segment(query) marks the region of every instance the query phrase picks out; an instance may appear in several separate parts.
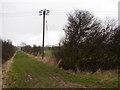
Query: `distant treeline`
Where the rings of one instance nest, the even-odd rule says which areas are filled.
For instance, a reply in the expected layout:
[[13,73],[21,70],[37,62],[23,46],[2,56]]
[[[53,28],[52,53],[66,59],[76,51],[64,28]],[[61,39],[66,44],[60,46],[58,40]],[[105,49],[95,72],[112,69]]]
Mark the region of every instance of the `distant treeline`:
[[[27,45],[22,47],[21,46],[21,50],[27,53],[34,55],[34,56],[41,55],[42,49],[42,47],[40,46],[33,45],[33,47],[29,45]],[[51,46],[53,47],[46,46],[48,47],[44,47],[44,50],[55,50],[59,48],[56,46]]]
[[75,12],[71,14],[68,15],[68,23],[64,28],[63,30],[65,31],[65,38],[61,39],[60,43],[61,45],[61,47],[54,53],[57,59],[60,60],[61,60],[60,66],[58,67],[61,67],[67,70],[70,69],[76,71],[92,71],[92,73],[96,72],[99,69],[103,70],[118,69],[120,64],[120,26],[119,28],[116,24],[116,20],[111,19],[107,19],[105,20],[107,21],[103,22],[94,17],[94,15],[87,11],[75,10]]
[[51,50],[55,51],[59,49],[60,46],[47,46],[46,45],[45,50]]
[[27,53],[37,56],[39,54],[41,54],[41,47],[39,46],[34,45],[32,48],[30,45],[26,45],[26,46],[21,47],[21,51],[22,50]]
[[7,40],[9,41],[0,40],[2,43],[2,63],[3,63],[10,59],[14,54],[16,50],[16,47],[13,46],[11,41]]

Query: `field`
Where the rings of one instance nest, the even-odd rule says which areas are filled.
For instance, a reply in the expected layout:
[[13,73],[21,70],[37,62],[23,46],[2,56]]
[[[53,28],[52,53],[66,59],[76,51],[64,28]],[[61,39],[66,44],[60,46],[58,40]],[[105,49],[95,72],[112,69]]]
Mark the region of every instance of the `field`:
[[76,73],[71,72],[73,71],[66,71],[62,69],[57,68],[50,65],[44,63],[34,58],[32,58],[28,56],[23,52],[19,50],[14,58],[12,65],[10,69],[10,71],[8,71],[4,77],[3,83],[3,87],[6,88],[61,88],[59,87],[66,88],[101,88],[117,88],[118,86],[118,75],[116,72],[112,71],[101,72],[99,71],[93,74],[92,74],[88,72]]
[[44,52],[45,56],[49,56],[49,57],[53,56],[53,51],[51,50],[45,50]]

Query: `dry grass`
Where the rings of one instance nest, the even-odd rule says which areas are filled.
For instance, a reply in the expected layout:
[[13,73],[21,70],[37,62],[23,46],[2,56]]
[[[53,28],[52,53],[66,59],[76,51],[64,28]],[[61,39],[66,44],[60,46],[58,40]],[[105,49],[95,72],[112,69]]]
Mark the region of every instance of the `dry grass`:
[[2,89],[2,63],[0,63],[0,90]]
[[5,62],[2,66],[2,74],[3,74],[9,71],[12,63],[15,55],[16,55],[16,52],[13,56],[12,58],[11,56],[11,59]]
[[[8,71],[10,71],[11,68],[11,64],[12,64],[14,57],[16,55],[16,51],[15,54],[11,58],[10,60],[7,61],[2,65],[2,70],[1,71],[2,71],[2,75],[1,78],[2,78],[2,81],[5,80],[8,77],[6,75]],[[1,83],[2,84],[2,83]],[[1,86],[2,86],[2,85]]]
[[36,56],[26,53],[27,55],[38,60],[43,62],[47,64],[49,64],[53,66],[58,67],[59,62],[57,62],[57,60],[53,57],[51,57],[47,56],[43,58],[45,59],[42,59],[42,57],[40,55]]
[[[118,73],[114,70],[104,71],[104,72],[99,70],[99,72],[98,70],[95,74],[99,80],[100,78],[101,80],[102,81],[108,82],[111,81],[118,81]],[[116,76],[116,77],[115,78],[115,76]]]

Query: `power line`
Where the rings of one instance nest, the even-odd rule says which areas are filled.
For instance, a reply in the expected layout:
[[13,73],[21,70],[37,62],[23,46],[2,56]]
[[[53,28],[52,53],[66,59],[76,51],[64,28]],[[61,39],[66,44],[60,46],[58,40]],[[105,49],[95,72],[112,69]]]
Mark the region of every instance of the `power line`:
[[46,37],[47,41],[46,39],[48,45],[49,45],[49,41],[48,32],[48,28],[47,19],[46,21]]

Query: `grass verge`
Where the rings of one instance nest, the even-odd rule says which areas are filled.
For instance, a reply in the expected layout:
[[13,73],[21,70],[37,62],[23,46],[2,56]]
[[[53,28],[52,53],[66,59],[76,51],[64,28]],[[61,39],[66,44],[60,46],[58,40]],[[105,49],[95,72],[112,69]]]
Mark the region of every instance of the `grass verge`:
[[87,72],[79,73],[74,73],[63,70],[44,63],[37,60],[28,56],[23,52],[19,50],[14,58],[11,69],[8,73],[7,71],[7,79],[3,80],[4,87],[9,88],[62,88],[60,87],[65,88],[63,87],[67,88],[71,87],[74,88],[79,87],[83,88],[83,87],[102,88],[100,87],[107,88],[117,88],[118,86],[118,74],[114,72],[110,71],[109,73],[107,72],[91,74]]

